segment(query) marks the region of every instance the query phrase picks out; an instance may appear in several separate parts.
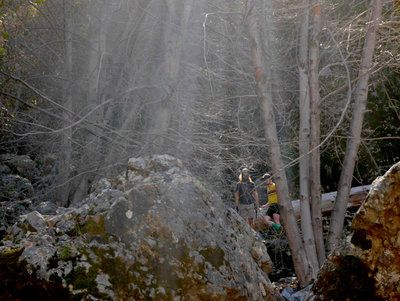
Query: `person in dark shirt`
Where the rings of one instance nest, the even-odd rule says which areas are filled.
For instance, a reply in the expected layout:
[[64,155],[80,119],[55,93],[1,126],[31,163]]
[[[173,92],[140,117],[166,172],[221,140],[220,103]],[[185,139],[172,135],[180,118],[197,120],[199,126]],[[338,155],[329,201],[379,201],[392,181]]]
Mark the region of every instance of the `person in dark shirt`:
[[249,174],[249,170],[247,168],[243,168],[240,173],[239,177],[239,181],[236,185],[235,194],[235,206],[238,212],[249,224],[254,229],[254,220],[256,212],[259,206],[259,202],[258,195],[256,190],[255,185],[251,178]]

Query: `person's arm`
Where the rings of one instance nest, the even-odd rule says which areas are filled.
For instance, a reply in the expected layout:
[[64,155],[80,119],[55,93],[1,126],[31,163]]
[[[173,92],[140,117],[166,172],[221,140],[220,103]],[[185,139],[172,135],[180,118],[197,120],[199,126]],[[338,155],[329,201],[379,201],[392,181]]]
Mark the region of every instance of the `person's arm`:
[[238,208],[239,200],[239,193],[237,190],[234,195],[235,197],[235,208]]
[[258,194],[256,190],[254,190],[253,193],[253,197],[254,197],[257,208],[259,207],[259,201]]

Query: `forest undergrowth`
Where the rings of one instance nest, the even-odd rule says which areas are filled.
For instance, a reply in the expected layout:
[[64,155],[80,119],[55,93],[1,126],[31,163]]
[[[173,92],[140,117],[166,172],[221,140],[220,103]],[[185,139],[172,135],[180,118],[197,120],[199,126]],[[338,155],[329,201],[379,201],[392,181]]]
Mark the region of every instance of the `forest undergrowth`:
[[[268,228],[259,232],[259,234],[267,248],[270,257],[274,266],[273,271],[269,276],[271,282],[281,284],[289,282],[297,283],[292,259],[290,250],[285,231],[278,231],[272,228]],[[351,208],[346,212],[344,228],[342,236],[343,238],[347,236],[351,233],[351,223],[358,209],[359,208]],[[329,216],[323,216],[324,239],[327,237],[329,226]]]

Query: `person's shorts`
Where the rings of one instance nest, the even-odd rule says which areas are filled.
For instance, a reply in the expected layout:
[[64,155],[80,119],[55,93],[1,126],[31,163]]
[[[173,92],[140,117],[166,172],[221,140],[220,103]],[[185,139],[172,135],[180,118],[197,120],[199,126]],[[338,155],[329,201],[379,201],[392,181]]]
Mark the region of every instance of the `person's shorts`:
[[244,218],[254,218],[255,216],[255,209],[254,204],[240,204],[239,202],[239,215]]
[[273,218],[273,214],[278,214],[280,215],[279,205],[277,203],[273,203],[275,204],[272,204],[268,206],[268,211],[267,209],[266,215],[271,217],[272,218]]

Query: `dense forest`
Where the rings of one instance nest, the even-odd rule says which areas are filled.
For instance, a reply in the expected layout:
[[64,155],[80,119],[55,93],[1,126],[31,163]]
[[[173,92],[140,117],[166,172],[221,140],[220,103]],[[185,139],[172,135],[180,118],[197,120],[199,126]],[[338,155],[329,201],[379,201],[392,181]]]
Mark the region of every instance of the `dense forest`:
[[[79,201],[90,191],[91,183],[103,177],[116,175],[125,167],[128,158],[154,154],[170,154],[182,160],[185,166],[219,192],[226,202],[233,201],[233,191],[240,167],[248,166],[257,185],[265,172],[270,172],[276,180],[285,226],[292,230],[289,239],[298,277],[304,283],[315,274],[325,257],[325,251],[336,245],[342,229],[347,196],[351,187],[370,183],[400,159],[400,3],[394,0],[333,0],[329,1],[221,0],[1,0],[0,5],[0,115],[0,153],[26,154],[40,163],[51,157],[56,161],[55,177],[44,185],[35,182],[41,197],[65,207]],[[321,215],[318,205],[322,193],[337,190],[338,194],[326,249],[322,238]],[[302,229],[298,231],[289,203],[294,198],[302,201]]]

